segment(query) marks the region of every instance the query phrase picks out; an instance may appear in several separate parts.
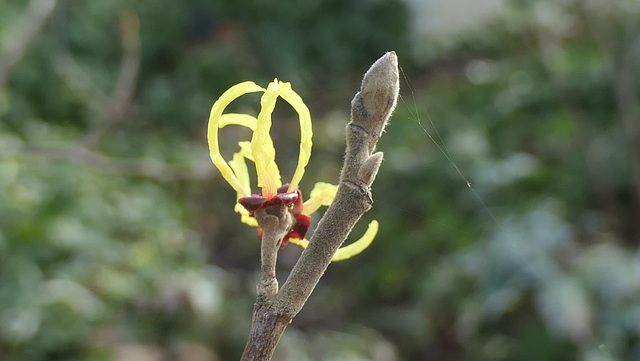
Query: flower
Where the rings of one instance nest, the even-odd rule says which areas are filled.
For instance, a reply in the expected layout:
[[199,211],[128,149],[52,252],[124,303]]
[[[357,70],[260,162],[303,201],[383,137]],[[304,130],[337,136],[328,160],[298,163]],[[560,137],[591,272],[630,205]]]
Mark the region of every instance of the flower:
[[[249,225],[258,227],[258,233],[261,237],[261,231],[252,213],[258,209],[283,202],[290,209],[297,222],[282,241],[281,248],[290,242],[306,248],[309,241],[304,238],[311,222],[310,215],[322,206],[329,206],[335,197],[338,186],[322,182],[316,183],[307,201],[303,202],[302,194],[298,187],[311,154],[312,142],[312,126],[310,112],[300,96],[292,89],[290,83],[274,80],[265,89],[250,81],[239,83],[226,90],[213,105],[210,113],[207,133],[211,159],[224,178],[237,193],[238,202],[234,210],[241,215],[241,221]],[[278,96],[290,104],[298,114],[300,126],[300,142],[298,164],[289,184],[282,185],[280,172],[275,161],[275,149],[270,133],[272,122],[272,115]],[[228,125],[240,125],[253,130],[252,140],[238,142],[240,150],[233,155],[233,159],[227,163],[220,153],[218,131]],[[225,108],[235,99],[242,95],[257,92],[263,92],[260,103],[261,109],[257,117],[251,115],[234,113],[223,114]],[[373,220],[362,238],[350,245],[340,248],[333,257],[334,261],[347,259],[363,251],[372,241],[378,229],[378,222]],[[248,169],[246,159],[254,162],[257,175],[258,186],[261,190],[261,194],[252,194]]]

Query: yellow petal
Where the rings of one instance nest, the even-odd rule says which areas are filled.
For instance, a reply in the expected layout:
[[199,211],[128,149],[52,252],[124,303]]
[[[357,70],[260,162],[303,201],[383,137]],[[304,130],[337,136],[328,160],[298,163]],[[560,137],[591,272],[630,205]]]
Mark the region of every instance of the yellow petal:
[[355,242],[347,246],[340,248],[336,253],[332,259],[332,261],[338,261],[345,260],[354,256],[360,253],[370,245],[378,231],[379,225],[377,221],[373,220],[369,225],[367,230],[361,238]]
[[[361,238],[355,242],[347,246],[338,249],[335,255],[333,256],[332,261],[340,261],[348,259],[360,253],[370,245],[375,237],[378,231],[379,227],[379,223],[374,219],[369,225],[367,230]],[[290,238],[289,242],[300,246],[304,248],[308,247],[309,241],[305,239],[296,239]]]
[[258,185],[262,190],[262,194],[267,200],[276,195],[277,188],[281,186],[280,172],[275,162],[275,150],[270,135],[270,130],[272,122],[271,116],[275,107],[276,101],[280,93],[280,83],[276,79],[269,84],[261,99],[261,110],[258,116],[258,122],[257,127],[252,137],[251,146],[258,178]]
[[[240,152],[245,158],[250,160],[253,162],[255,162],[252,152],[251,142],[247,141],[242,141],[238,143],[241,149]],[[272,142],[272,139],[269,137],[267,140],[267,148],[275,149]],[[278,179],[279,177],[279,172],[278,174]]]
[[310,112],[308,108],[304,103],[302,99],[296,92],[292,90],[290,83],[281,83],[280,96],[292,106],[299,115],[300,129],[301,138],[300,141],[299,156],[298,163],[290,184],[288,192],[292,192],[298,185],[304,173],[305,168],[311,155],[312,141],[312,135],[313,133]]
[[253,131],[255,131],[257,124],[257,118],[247,114],[232,113],[228,113],[222,115],[219,121],[219,127],[220,129],[228,125],[240,125],[249,128]]
[[214,165],[218,168],[225,180],[239,193],[245,195],[249,195],[250,191],[243,186],[237,178],[233,171],[222,157],[219,148],[218,132],[220,119],[225,108],[235,99],[243,94],[255,92],[264,91],[263,88],[250,81],[247,81],[233,86],[222,94],[218,100],[213,104],[210,113],[207,134],[210,152],[210,156]]
[[301,239],[289,238],[289,243],[295,244],[301,246],[302,248],[306,248],[308,246],[309,242],[309,241],[305,239]]
[[[237,177],[239,182],[250,191],[250,181],[248,169],[241,149],[241,152],[235,153],[233,159],[229,162],[229,166],[233,169]],[[257,227],[258,226],[257,222],[255,218],[250,216],[250,212],[240,204],[236,203],[234,210],[241,215],[241,221],[246,224]],[[237,199],[245,195],[238,192]]]
[[308,199],[303,205],[303,213],[309,215],[313,213],[318,210],[322,206],[329,206],[332,202],[335,197],[338,187],[338,185],[334,185],[329,183],[321,182],[317,182],[310,194]]
[[258,224],[255,218],[250,216],[250,215],[249,211],[244,208],[241,204],[237,203],[235,204],[234,210],[241,215],[241,221],[246,224],[252,226],[256,227],[259,225]]
[[[235,174],[238,181],[241,185],[243,189],[251,193],[250,178],[247,166],[245,161],[245,157],[240,152],[234,154],[233,159],[229,161],[229,165]],[[246,193],[242,193],[238,192],[237,199],[246,195]]]
[[240,141],[238,144],[240,147],[239,155],[240,154],[245,158],[251,160],[252,162],[254,161],[253,156],[251,152],[251,142],[247,141]]

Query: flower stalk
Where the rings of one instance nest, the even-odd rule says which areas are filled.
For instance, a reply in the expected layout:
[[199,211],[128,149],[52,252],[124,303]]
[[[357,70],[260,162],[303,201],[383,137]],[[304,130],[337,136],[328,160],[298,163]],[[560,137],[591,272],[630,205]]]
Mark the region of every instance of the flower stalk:
[[295,224],[296,220],[288,210],[287,206],[283,203],[279,203],[256,211],[255,216],[262,230],[261,245],[261,279],[256,287],[257,295],[260,300],[267,300],[272,298],[278,291],[278,283],[276,277],[276,271],[277,253],[280,248],[281,242]]

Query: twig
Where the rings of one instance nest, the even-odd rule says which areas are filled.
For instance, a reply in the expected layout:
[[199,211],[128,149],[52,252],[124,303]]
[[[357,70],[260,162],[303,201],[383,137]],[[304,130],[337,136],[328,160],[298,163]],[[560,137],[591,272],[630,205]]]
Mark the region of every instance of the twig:
[[[573,105],[569,97],[569,93],[566,88],[565,82],[558,70],[558,60],[560,59],[562,48],[561,39],[555,34],[544,27],[538,24],[537,33],[537,43],[542,64],[547,72],[549,83],[553,92],[560,104],[560,108],[564,113],[565,118],[574,130],[573,145],[580,154],[589,154],[588,150],[589,148],[591,135],[588,128],[584,124],[586,115],[581,109]],[[603,178],[603,174],[600,170],[600,164],[588,155],[584,160],[588,177],[585,179],[598,204],[605,208],[611,209],[615,209],[616,205],[612,200],[614,197],[612,195],[613,191],[608,183]]]
[[262,229],[263,233],[261,241],[261,278],[257,286],[257,293],[258,297],[264,300],[271,299],[278,291],[278,285],[276,277],[276,271],[277,253],[283,238],[296,223],[295,219],[284,204],[282,203],[264,209],[260,209],[255,212],[255,216]]
[[88,130],[81,142],[82,145],[87,148],[93,148],[106,133],[115,125],[123,120],[125,114],[134,92],[139,71],[140,57],[139,18],[133,13],[129,12],[125,12],[121,17],[121,34],[123,53],[121,61],[120,72],[113,92],[102,112],[98,120],[93,127]]
[[608,21],[605,25],[609,27],[608,33],[597,21],[584,4],[579,3],[580,13],[603,56],[607,62],[609,74],[614,92],[615,99],[628,152],[627,156],[631,171],[631,188],[636,197],[636,201],[640,204],[640,127],[637,120],[640,115],[640,109],[637,104],[639,97],[638,91],[639,81],[638,76],[640,75],[637,64],[640,58],[640,36],[638,32],[636,18],[629,14],[624,26],[624,33],[623,42],[618,50],[614,38],[616,32]]
[[0,89],[3,88],[14,67],[20,61],[29,45],[33,39],[40,31],[52,13],[56,4],[56,0],[30,0],[28,11],[23,17],[8,33],[3,40],[4,45],[0,51]]
[[[324,215],[310,241],[309,245],[302,254],[282,288],[271,298],[259,296],[254,307],[252,328],[242,357],[243,361],[269,361],[285,328],[301,309],[329,265],[334,254],[344,241],[357,221],[371,206],[373,202],[370,189],[382,161],[382,152],[373,153],[378,140],[396,104],[399,90],[397,59],[395,52],[389,52],[375,62],[365,75],[360,90],[351,102],[351,121],[347,127],[347,148],[339,186],[335,199]],[[289,228],[280,230],[285,235]]]
[[90,111],[92,113],[99,114],[108,100],[108,95],[103,92],[92,80],[89,76],[68,52],[62,52],[55,55],[53,63],[56,74],[60,77],[62,81],[74,95],[78,97]]
[[[64,161],[80,165],[102,173],[130,176],[140,176],[162,181],[185,179],[206,179],[213,176],[208,167],[196,167],[192,169],[182,169],[153,159],[118,159],[105,156],[91,150],[108,130],[122,120],[132,98],[139,72],[140,58],[139,20],[135,14],[126,12],[121,17],[121,35],[123,51],[119,75],[114,89],[109,98],[90,82],[90,81],[70,55],[59,55],[56,60],[56,68],[72,89],[83,96],[91,110],[99,114],[95,125],[75,144],[36,144],[24,143],[0,144],[0,157],[7,157]],[[22,56],[32,38],[38,33],[53,10],[56,0],[31,0],[29,12],[15,29],[7,38],[9,40],[2,50],[2,59],[0,59],[0,88],[12,69]]]
[[620,67],[614,79],[614,85],[616,101],[623,128],[628,150],[628,159],[630,164],[631,172],[632,188],[635,189],[636,200],[640,206],[640,126],[638,126],[638,119],[640,115],[640,108],[638,105],[639,95],[637,90],[640,82],[638,78],[640,71],[638,66],[640,58],[640,34],[635,34],[635,36],[624,53],[622,54]]
[[162,162],[150,159],[115,159],[101,155],[81,146],[64,144],[4,144],[0,145],[0,157],[10,157],[24,159],[64,161],[80,165],[102,173],[130,176],[140,176],[165,181],[184,179],[209,179],[212,175],[208,167],[199,167],[192,169],[181,169]]

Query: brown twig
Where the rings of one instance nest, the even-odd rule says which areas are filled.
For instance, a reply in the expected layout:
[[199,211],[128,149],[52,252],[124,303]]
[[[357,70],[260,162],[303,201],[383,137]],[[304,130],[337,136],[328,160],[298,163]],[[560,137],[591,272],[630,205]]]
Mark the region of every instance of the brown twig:
[[[374,153],[375,146],[396,104],[399,90],[398,66],[395,52],[389,52],[374,63],[364,76],[361,88],[351,103],[351,121],[347,127],[347,148],[339,186],[335,199],[324,215],[310,241],[309,245],[302,254],[281,290],[271,297],[259,296],[254,307],[252,328],[242,357],[242,361],[269,361],[281,336],[289,323],[300,311],[330,263],[334,254],[344,241],[358,220],[371,206],[373,202],[370,189],[382,161],[382,152]],[[278,232],[283,235],[290,229],[281,227]],[[286,222],[279,223],[286,227]],[[261,220],[257,218],[262,228]]]
[[276,270],[277,254],[284,236],[290,231],[296,222],[294,216],[289,212],[289,208],[282,203],[264,209],[260,209],[256,211],[254,216],[260,225],[263,232],[261,243],[261,278],[256,288],[258,297],[265,300],[273,297],[278,291],[278,285],[276,277]]
[[8,33],[3,40],[4,45],[0,51],[0,89],[2,89],[13,69],[22,58],[26,50],[33,39],[41,30],[55,8],[56,0],[31,0],[27,12],[23,17]]

